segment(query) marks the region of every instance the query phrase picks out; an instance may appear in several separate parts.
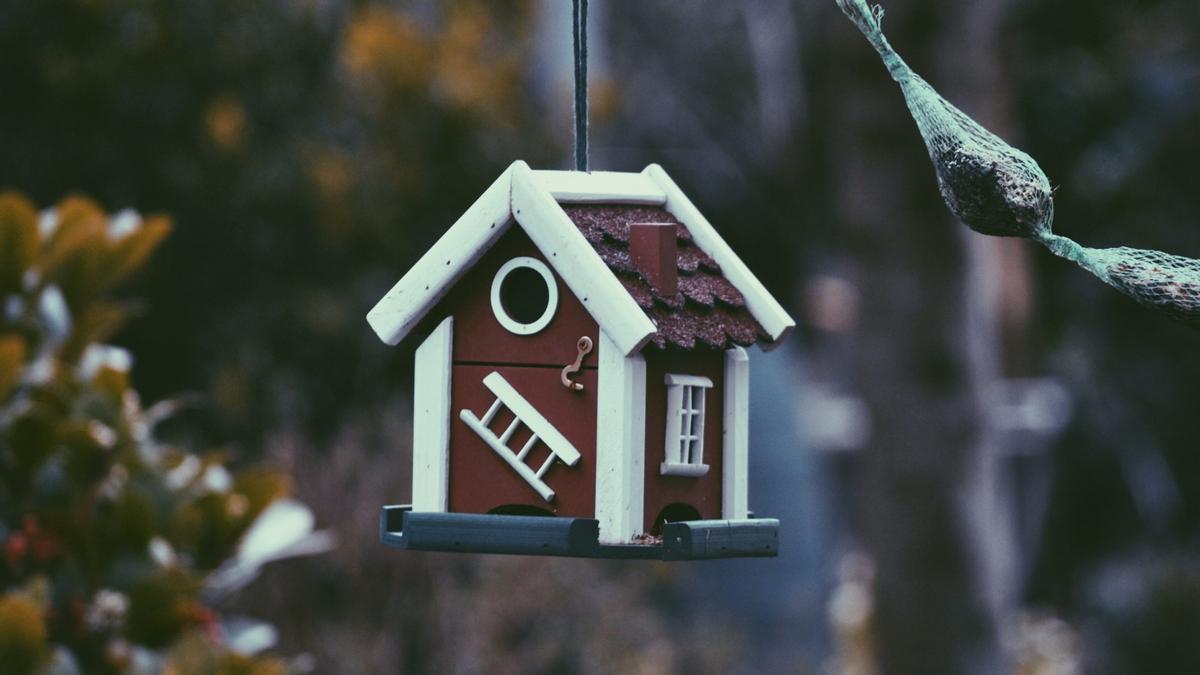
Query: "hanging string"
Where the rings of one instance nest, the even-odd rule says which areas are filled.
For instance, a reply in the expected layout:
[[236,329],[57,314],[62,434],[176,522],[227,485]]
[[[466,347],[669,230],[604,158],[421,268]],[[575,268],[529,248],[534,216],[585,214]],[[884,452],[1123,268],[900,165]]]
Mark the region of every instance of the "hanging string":
[[588,172],[588,103],[587,80],[587,0],[573,0],[573,14],[575,109],[574,117],[575,123],[575,167],[577,171]]

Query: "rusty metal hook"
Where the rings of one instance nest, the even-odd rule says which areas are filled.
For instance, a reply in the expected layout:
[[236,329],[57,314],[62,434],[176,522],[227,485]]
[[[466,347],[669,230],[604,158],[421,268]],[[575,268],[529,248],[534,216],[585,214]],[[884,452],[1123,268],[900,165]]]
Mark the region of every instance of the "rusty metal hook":
[[593,350],[593,342],[591,338],[587,336],[582,336],[577,342],[577,357],[574,363],[568,365],[563,368],[561,374],[561,381],[564,386],[572,391],[581,391],[585,388],[582,383],[574,381],[570,378],[581,370],[584,358]]

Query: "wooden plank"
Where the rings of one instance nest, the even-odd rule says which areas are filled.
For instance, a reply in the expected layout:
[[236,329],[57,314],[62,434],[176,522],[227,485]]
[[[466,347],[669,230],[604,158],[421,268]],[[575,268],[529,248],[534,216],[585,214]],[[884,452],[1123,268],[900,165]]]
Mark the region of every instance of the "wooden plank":
[[667,200],[666,193],[645,175],[638,173],[558,171],[538,170],[533,172],[534,178],[541,188],[547,191],[558,203],[609,203],[663,205]]
[[596,484],[595,516],[599,523],[601,541],[607,543],[628,543],[643,530],[644,493],[646,364],[642,355],[626,357],[607,335],[602,334],[599,345],[598,419],[604,422],[597,425]]
[[736,347],[725,352],[723,443],[724,459],[722,502],[722,517],[728,519],[743,519],[748,517],[749,390],[749,360],[747,352],[742,347]]
[[654,335],[656,328],[602,260],[551,195],[538,185],[531,170],[523,163],[512,168],[512,214],[576,297],[626,356],[637,353]]
[[568,466],[574,466],[580,459],[580,453],[569,440],[497,372],[492,372],[483,379],[484,384],[535,434]]
[[367,314],[368,322],[382,340],[389,345],[395,345],[413,329],[462,276],[511,225],[511,176],[516,165],[525,166],[523,162],[516,162],[503,173]]
[[447,316],[415,351],[414,381],[413,454],[412,494],[414,511],[445,512],[448,506],[448,489],[453,318]]
[[667,195],[666,209],[688,228],[697,246],[715,260],[721,268],[723,275],[745,296],[747,308],[772,339],[767,348],[774,348],[795,328],[795,322],[722,238],[690,200],[659,165],[651,164],[644,171]]

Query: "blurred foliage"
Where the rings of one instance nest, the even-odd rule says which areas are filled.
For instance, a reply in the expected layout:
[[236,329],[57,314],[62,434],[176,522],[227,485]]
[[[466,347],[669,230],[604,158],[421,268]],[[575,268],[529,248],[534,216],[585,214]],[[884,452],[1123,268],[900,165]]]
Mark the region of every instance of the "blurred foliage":
[[[45,256],[21,199],[5,200],[0,245],[0,288],[22,297],[0,336],[0,397],[8,401],[36,388],[38,413],[5,423],[5,480],[24,476],[24,500],[42,489],[67,490],[58,512],[109,466],[104,440],[126,448],[127,411],[110,400],[130,386],[128,372],[89,364],[121,365],[119,353],[88,346],[114,340],[138,354],[137,388],[152,400],[202,381],[219,409],[203,435],[230,438],[290,469],[300,493],[349,534],[339,551],[264,580],[235,601],[249,609],[288,606],[278,619],[287,648],[309,648],[346,672],[506,670],[526,662],[555,673],[589,655],[619,653],[659,671],[736,667],[736,627],[700,627],[672,590],[669,575],[641,567],[460,559],[395,555],[378,547],[373,529],[378,505],[403,498],[408,483],[407,352],[382,347],[361,320],[368,308],[514,157],[548,168],[564,165],[567,124],[552,123],[535,79],[537,4],[525,1],[215,0],[211,2],[9,0],[0,4],[0,92],[0,181],[46,203],[80,188],[107,204],[171,211],[176,230],[138,276],[127,278],[145,252],[81,228],[104,263],[60,255],[58,292],[29,297],[21,262]],[[869,167],[844,164],[848,122],[869,130],[863,142],[914,167],[888,177],[889,187],[925,209],[909,244],[920,254],[913,279],[942,264],[955,241],[918,139],[907,124],[895,91],[829,2],[681,3],[615,0],[593,33],[597,68],[620,86],[614,123],[593,133],[593,164],[619,170],[662,161],[781,298],[810,271],[831,272],[858,286],[895,252],[848,226],[837,194]],[[1056,228],[1090,246],[1126,244],[1200,255],[1193,160],[1200,152],[1200,11],[1191,0],[1037,2],[995,2],[1000,88],[1012,93],[1009,139],[1036,156],[1056,186]],[[1062,377],[1076,395],[1080,415],[1054,453],[1053,494],[1027,598],[1076,623],[1094,616],[1088,583],[1106,559],[1194,546],[1200,531],[1200,470],[1193,421],[1200,371],[1193,333],[1153,315],[1049,256],[1037,256],[1031,370]],[[144,566],[147,544],[161,537],[198,572],[216,568],[260,502],[198,495],[166,514],[154,479],[135,491],[95,505],[122,527],[96,526],[88,561],[122,551],[112,574]],[[53,652],[20,646],[63,639],[72,602],[23,572],[0,601],[0,633],[0,663],[53,658]],[[1095,641],[1113,645],[1112,672],[1134,672],[1139,659],[1153,665],[1154,632],[1136,629],[1190,616],[1178,602],[1200,583],[1184,574],[1136,607],[1102,615]],[[887,2],[890,24],[918,69],[939,80],[949,13],[932,1]],[[127,612],[139,638],[183,655],[205,640],[202,618],[167,601],[163,615]],[[6,491],[2,499],[4,539],[28,561],[67,546],[50,515],[29,520]],[[128,598],[193,597],[186,579],[159,573],[121,591]],[[573,599],[556,614],[536,603],[504,607],[510,587],[542,575],[549,597]],[[52,328],[59,376],[75,373],[74,385],[35,386]],[[226,456],[165,452],[166,469],[205,472]],[[562,622],[554,640],[504,630],[534,622]],[[879,376],[849,371],[847,355],[834,353],[819,366],[844,378]],[[38,323],[42,304],[66,306],[70,327]],[[106,293],[124,278],[147,306],[115,302]],[[60,208],[83,221],[103,219],[79,199]],[[861,189],[849,200],[865,208],[888,201]],[[880,95],[863,96],[859,71],[877,79]],[[96,604],[101,581],[91,579],[79,602]],[[912,344],[917,363],[945,345]],[[27,619],[31,605],[41,613],[45,639]],[[944,309],[922,302],[919,316],[934,321]],[[1170,658],[1192,658],[1180,638]],[[875,351],[848,340],[836,350]]]
[[271,503],[289,493],[287,477],[263,469],[230,475],[221,453],[197,453],[158,438],[155,428],[182,404],[168,399],[146,409],[130,383],[131,355],[106,343],[130,316],[130,306],[109,295],[114,286],[139,270],[172,228],[165,216],[143,218],[128,210],[110,218],[88,198],[70,197],[40,215],[28,200],[14,192],[0,193],[0,303],[0,568],[0,673],[108,673],[282,673],[282,661],[240,655],[226,647],[220,615],[204,600],[209,574],[234,555],[242,535]]
[[[1091,622],[1100,636],[1092,644],[1112,662],[1095,665],[1095,672],[1134,673],[1196,672],[1200,655],[1181,634],[1195,631],[1196,616],[1180,609],[1200,592],[1200,577],[1193,573],[1162,576],[1161,566],[1194,569],[1200,562],[1200,455],[1196,451],[1195,401],[1200,400],[1200,358],[1195,331],[1153,315],[1107,289],[1090,287],[1077,271],[1043,258],[1039,263],[1041,307],[1037,332],[1051,371],[1062,375],[1077,397],[1080,413],[1055,453],[1054,493],[1029,596]],[[1163,249],[1194,257],[1200,254],[1200,231],[1194,226],[1200,207],[1195,160],[1200,144],[1200,5],[1184,0],[1136,2],[1070,0],[1062,3],[1016,2],[1007,50],[1017,58],[1013,68],[1025,141],[1056,183],[1056,229],[1095,246],[1128,245]],[[1115,563],[1127,571],[1112,583],[1097,583]],[[1120,612],[1095,610],[1113,598],[1123,598]],[[1137,592],[1138,587],[1170,588],[1161,594]]]
[[0,89],[22,104],[0,108],[0,185],[11,185],[44,202],[81,188],[105,203],[171,211],[178,228],[136,290],[151,300],[145,320],[127,328],[120,339],[139,354],[141,390],[156,397],[205,381],[222,414],[213,420],[224,434],[251,442],[281,425],[299,424],[318,436],[331,433],[344,411],[385,397],[409,362],[378,346],[361,320],[367,309],[508,163],[518,156],[545,167],[559,157],[524,81],[534,15],[527,2],[388,3],[250,0],[53,3],[19,0],[0,5],[0,42],[6,54]]
[[[719,673],[756,672],[745,665],[754,657],[745,641],[747,630],[735,616],[706,612],[690,569],[673,563],[410,552],[399,553],[378,544],[378,506],[393,498],[409,481],[410,463],[391,461],[373,448],[381,440],[410,437],[409,421],[393,414],[381,420],[355,414],[346,418],[329,450],[296,433],[276,433],[269,449],[271,463],[292,468],[297,490],[330,522],[343,524],[339,546],[332,552],[272,571],[234,600],[233,608],[286,607],[274,620],[280,630],[280,650],[314,652],[319,672],[366,673],[622,674]],[[795,664],[790,672],[808,672]]]
[[[272,574],[228,600],[238,612],[270,613],[284,651],[311,651],[321,672],[602,672],[610,661],[630,673],[698,672],[732,664],[739,640],[732,626],[711,627],[688,614],[671,575],[634,564],[401,556],[378,545],[376,519],[380,505],[403,499],[409,485],[407,347],[381,346],[362,318],[396,279],[516,157],[545,168],[562,165],[568,140],[549,124],[530,77],[537,17],[530,2],[324,2],[317,0],[249,0],[52,3],[18,0],[0,3],[1,90],[22,104],[0,108],[0,181],[44,201],[81,188],[104,203],[170,211],[176,230],[142,272],[130,281],[134,293],[149,300],[134,323],[112,323],[108,335],[138,355],[137,389],[154,399],[204,381],[219,413],[200,420],[202,436],[236,440],[244,455],[260,451],[295,478],[296,492],[345,532],[337,552]],[[158,573],[119,589],[130,602],[124,629],[171,658],[218,668],[204,647],[207,619],[190,606],[196,575],[215,568],[259,505],[208,492],[167,513],[141,492],[110,504],[112,545],[144,554],[147,542],[163,536],[194,569],[194,576]],[[242,474],[229,493],[260,483]],[[201,468],[224,458],[197,456]]]

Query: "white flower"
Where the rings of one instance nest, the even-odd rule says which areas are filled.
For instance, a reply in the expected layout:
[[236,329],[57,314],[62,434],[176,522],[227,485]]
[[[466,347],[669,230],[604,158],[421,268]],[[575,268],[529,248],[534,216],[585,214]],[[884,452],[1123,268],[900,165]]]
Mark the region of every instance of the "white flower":
[[49,237],[56,230],[58,223],[57,210],[53,208],[47,208],[39,213],[38,230],[40,236],[43,240]]
[[211,599],[220,598],[245,586],[257,577],[263,565],[276,560],[323,553],[335,547],[335,537],[328,531],[314,531],[314,516],[307,506],[293,499],[283,498],[273,502],[260,513],[244,535],[236,553],[211,574],[207,582],[206,595]]
[[129,608],[129,599],[125,594],[109,589],[101,589],[95,595],[91,604],[87,609],[85,620],[89,628],[96,631],[118,630],[122,627]]
[[126,468],[119,464],[114,464],[105,477],[100,483],[97,490],[99,495],[103,498],[112,501],[116,500],[127,483],[128,477],[128,472]]
[[26,381],[31,384],[44,384],[49,382],[53,377],[55,373],[55,361],[51,353],[43,353],[30,364],[27,369],[24,376]]
[[215,464],[209,466],[205,471],[202,480],[203,485],[206,490],[217,493],[224,493],[229,491],[233,485],[233,479],[229,472],[222,466]]
[[115,446],[118,440],[118,436],[115,430],[108,426],[96,420],[90,420],[87,424],[88,432],[92,439],[103,448],[110,449]]
[[142,220],[139,214],[135,211],[131,209],[124,209],[116,214],[110,219],[107,231],[107,235],[110,240],[118,240],[134,232],[140,227]]
[[110,345],[90,344],[84,351],[80,359],[77,372],[80,378],[85,381],[91,381],[102,368],[109,368],[121,372],[128,373],[132,366],[132,355],[128,350]]
[[4,315],[6,320],[11,321],[15,320],[23,314],[25,306],[22,298],[19,295],[11,294],[5,297],[4,308]]
[[42,291],[38,299],[38,309],[42,319],[45,324],[48,337],[54,343],[60,342],[69,336],[72,323],[69,308],[58,286],[48,285]]
[[170,543],[161,537],[154,537],[149,541],[148,548],[148,552],[152,560],[161,567],[169,567],[174,565],[177,561],[176,553]]
[[202,465],[199,459],[193,455],[187,455],[177,466],[169,471],[165,477],[165,481],[168,487],[172,490],[179,490],[190,484],[200,473]]

